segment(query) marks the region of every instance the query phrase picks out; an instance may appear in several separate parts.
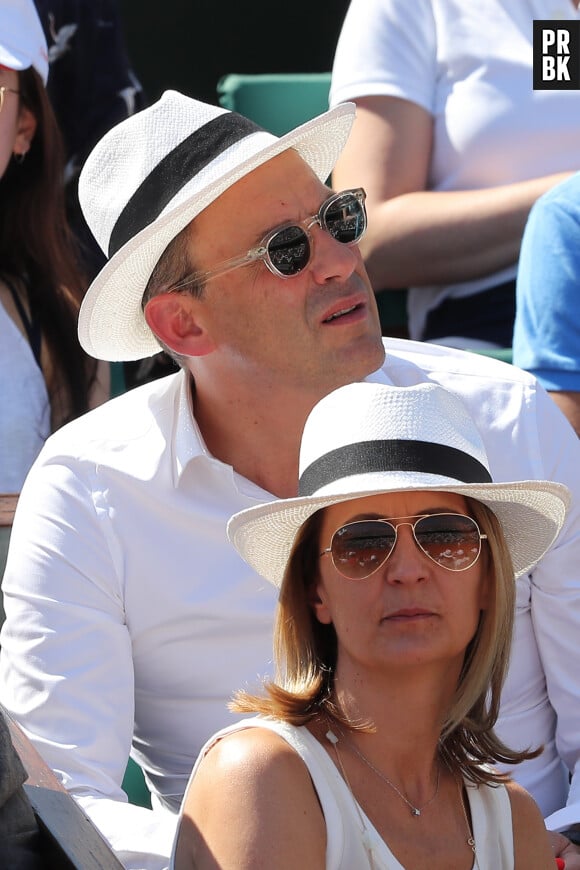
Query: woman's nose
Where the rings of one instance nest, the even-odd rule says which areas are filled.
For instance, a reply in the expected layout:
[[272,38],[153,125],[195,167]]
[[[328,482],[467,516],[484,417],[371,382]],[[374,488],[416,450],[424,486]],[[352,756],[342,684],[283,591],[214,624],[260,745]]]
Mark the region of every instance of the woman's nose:
[[427,577],[429,568],[428,564],[429,560],[419,547],[414,538],[411,524],[402,523],[397,526],[397,536],[394,548],[384,566],[384,576],[387,581],[393,583],[408,583],[419,582]]

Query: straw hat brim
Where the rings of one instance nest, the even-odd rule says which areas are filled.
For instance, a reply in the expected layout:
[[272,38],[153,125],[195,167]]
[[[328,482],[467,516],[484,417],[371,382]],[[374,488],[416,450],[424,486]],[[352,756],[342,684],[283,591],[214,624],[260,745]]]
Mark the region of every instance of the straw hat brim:
[[383,486],[377,485],[377,474],[359,475],[353,479],[339,481],[334,492],[322,492],[314,496],[300,497],[267,503],[241,511],[230,519],[227,528],[228,538],[247,563],[275,586],[280,587],[288,560],[297,535],[304,522],[320,508],[361,497],[400,491],[441,491],[460,494],[479,500],[493,510],[500,521],[513,562],[515,577],[521,576],[533,568],[554,542],[563,525],[570,499],[568,488],[561,484],[544,481],[527,481],[503,483],[459,484],[455,481],[429,483],[426,475],[420,474],[421,484],[414,487],[411,479],[414,475],[407,472],[399,478],[391,473]]
[[176,207],[163,214],[130,239],[105,265],[87,291],[80,310],[78,327],[80,343],[87,353],[97,358],[112,361],[130,361],[153,355],[159,351],[160,346],[146,322],[141,306],[142,296],[153,269],[167,246],[184,227],[234,183],[283,151],[294,148],[323,182],[328,178],[346,142],[354,119],[355,108],[353,103],[344,103],[279,138],[263,133],[258,135],[271,141],[201,188],[199,178],[185,186],[182,193],[186,193],[188,186],[192,187],[191,195],[181,199]]

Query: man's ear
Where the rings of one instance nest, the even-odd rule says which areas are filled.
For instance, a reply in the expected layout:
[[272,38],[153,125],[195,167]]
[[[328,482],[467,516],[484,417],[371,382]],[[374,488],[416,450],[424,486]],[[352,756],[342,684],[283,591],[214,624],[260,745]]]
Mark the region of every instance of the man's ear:
[[147,323],[158,339],[175,352],[184,356],[201,356],[206,355],[214,350],[215,346],[197,316],[199,306],[196,301],[190,294],[174,293],[169,292],[156,295],[145,304],[144,315]]

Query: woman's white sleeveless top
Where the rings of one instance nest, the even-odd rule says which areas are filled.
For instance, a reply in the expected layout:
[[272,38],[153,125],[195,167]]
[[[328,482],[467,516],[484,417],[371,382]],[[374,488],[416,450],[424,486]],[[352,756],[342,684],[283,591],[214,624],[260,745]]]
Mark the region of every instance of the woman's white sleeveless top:
[[[202,749],[191,774],[190,781],[194,778],[200,761],[216,741],[230,733],[252,727],[260,727],[276,732],[300,755],[309,771],[325,817],[327,832],[326,870],[405,870],[393,854],[356,801],[327,752],[306,728],[259,717],[243,720],[220,731],[209,740]],[[513,870],[514,864],[510,798],[505,787],[475,786],[466,783],[477,855],[478,870]]]

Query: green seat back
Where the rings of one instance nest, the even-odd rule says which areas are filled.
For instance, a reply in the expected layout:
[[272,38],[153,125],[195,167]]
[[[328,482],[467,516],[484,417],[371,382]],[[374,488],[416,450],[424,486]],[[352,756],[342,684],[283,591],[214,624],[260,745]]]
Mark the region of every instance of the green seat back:
[[112,362],[110,365],[110,397],[113,398],[125,392],[126,388],[125,376],[123,362]]
[[140,766],[130,757],[129,759],[122,785],[123,789],[127,795],[131,804],[151,809],[151,796],[145,781],[144,775]]
[[512,347],[507,348],[492,348],[476,349],[466,348],[467,350],[494,358],[507,363],[512,363]]
[[244,74],[229,74],[218,80],[217,91],[220,105],[248,117],[268,131],[278,136],[283,134],[327,110],[330,81],[330,72],[318,73]]

